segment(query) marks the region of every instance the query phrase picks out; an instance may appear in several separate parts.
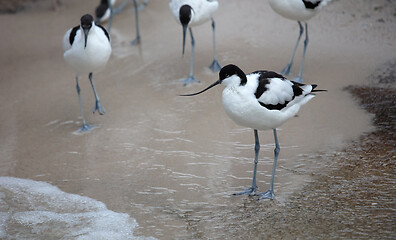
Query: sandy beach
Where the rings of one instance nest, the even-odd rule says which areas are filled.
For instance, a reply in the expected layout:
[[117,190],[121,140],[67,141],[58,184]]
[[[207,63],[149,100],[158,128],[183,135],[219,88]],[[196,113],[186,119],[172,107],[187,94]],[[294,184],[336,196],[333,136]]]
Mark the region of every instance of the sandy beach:
[[[106,115],[91,114],[94,100],[88,76],[81,76],[80,81],[87,122],[98,126],[91,133],[77,134],[81,119],[73,72],[63,60],[62,39],[67,29],[78,24],[81,16],[86,13],[93,14],[98,0],[64,0],[56,11],[52,11],[49,0],[25,4],[16,14],[0,14],[0,25],[2,30],[0,64],[0,175],[49,183],[64,192],[90,198],[102,203],[112,212],[129,215],[131,221],[137,222],[132,235],[165,239],[334,239],[345,238],[390,239],[395,235],[394,135],[386,136],[390,143],[377,154],[368,155],[373,163],[379,155],[385,166],[376,168],[376,175],[359,167],[354,172],[349,161],[360,154],[364,143],[376,142],[384,133],[372,138],[379,125],[374,119],[375,112],[368,113],[350,92],[366,100],[365,89],[356,90],[355,86],[380,87],[391,90],[386,94],[394,97],[394,81],[380,82],[387,73],[394,79],[396,31],[395,2],[386,0],[338,0],[332,2],[309,22],[310,40],[304,70],[304,80],[329,91],[319,94],[302,108],[298,115],[282,126],[278,132],[281,150],[275,181],[275,200],[256,201],[256,197],[231,195],[250,185],[253,167],[253,131],[236,125],[225,115],[221,101],[222,86],[198,96],[185,99],[177,95],[198,91],[217,80],[217,75],[208,69],[212,59],[212,34],[210,22],[194,29],[196,43],[195,70],[199,83],[184,87],[180,80],[189,74],[190,44],[187,38],[186,53],[182,58],[182,31],[169,10],[168,1],[150,0],[148,6],[140,12],[142,43],[137,46],[129,45],[135,36],[135,18],[131,3],[122,13],[115,16],[111,32],[112,55],[105,69],[93,75],[96,87],[106,111]],[[220,6],[215,16],[218,58],[221,64],[234,63],[247,72],[263,69],[280,71],[288,61],[298,33],[297,23],[282,18],[271,9],[267,1],[219,0]],[[28,239],[67,239],[62,231],[43,237],[43,230],[36,225],[17,223],[14,213],[19,211],[18,205],[10,207],[13,197],[4,186],[0,186],[1,205],[0,238],[13,239],[23,236]],[[261,148],[258,175],[259,190],[267,191],[272,168],[274,146],[272,132],[260,132]],[[340,206],[360,206],[347,201],[358,197],[347,194],[364,192],[365,181],[383,183],[375,201],[376,189],[366,189],[370,196],[361,199],[370,209],[351,207],[347,209]],[[300,45],[291,77],[296,77],[302,52]],[[374,221],[372,225],[362,220],[363,216]],[[338,193],[334,188],[345,189]]]

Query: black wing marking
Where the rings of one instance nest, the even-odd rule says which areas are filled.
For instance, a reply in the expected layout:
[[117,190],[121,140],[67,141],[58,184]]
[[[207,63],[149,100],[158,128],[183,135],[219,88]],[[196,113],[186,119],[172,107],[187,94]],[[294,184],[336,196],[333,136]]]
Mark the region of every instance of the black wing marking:
[[81,26],[78,26],[74,27],[70,33],[69,39],[70,45],[72,45],[74,41],[76,34],[80,27]]
[[95,25],[101,28],[104,32],[109,41],[110,41],[110,37],[107,31],[104,27],[100,25]]
[[301,83],[297,83],[293,81],[292,80],[293,86],[292,84],[293,94],[293,99],[298,96],[302,95],[303,93],[303,89],[299,86],[303,86],[299,84]]
[[100,4],[96,9],[95,13],[96,17],[97,22],[98,20],[98,19],[102,18],[106,12],[109,7],[108,2],[108,0],[101,0],[101,2]]
[[269,82],[269,79],[273,78],[277,78],[284,79],[286,78],[280,74],[276,73],[277,72],[269,71],[262,70],[260,71],[256,71],[251,74],[258,74],[260,75],[258,80],[259,82],[259,84],[255,93],[255,95],[257,99],[268,89],[266,86]]
[[252,73],[253,74],[260,74],[259,78],[258,79],[259,82],[255,95],[258,100],[259,104],[269,110],[281,110],[287,106],[289,102],[293,101],[294,98],[303,94],[303,89],[300,87],[305,85],[303,84],[292,81],[293,85],[291,86],[293,91],[293,95],[291,99],[283,103],[273,104],[267,104],[259,100],[259,99],[268,89],[267,85],[269,84],[272,78],[277,78],[283,80],[287,80],[284,76],[275,72],[269,71],[257,71]]
[[96,17],[97,20],[103,17],[105,14],[108,8],[108,7],[109,6],[105,5],[101,4],[103,5],[99,5],[96,9],[95,13]]
[[314,8],[318,7],[321,2],[322,1],[318,1],[314,3],[310,1],[302,0],[304,4],[307,9],[316,9]]

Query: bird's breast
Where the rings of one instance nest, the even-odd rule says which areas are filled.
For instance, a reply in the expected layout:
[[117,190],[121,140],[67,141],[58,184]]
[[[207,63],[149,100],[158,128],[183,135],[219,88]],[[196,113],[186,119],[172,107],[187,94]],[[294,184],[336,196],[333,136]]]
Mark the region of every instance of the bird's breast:
[[79,33],[70,49],[64,52],[64,57],[67,63],[75,70],[78,75],[96,71],[100,68],[104,67],[110,57],[111,53],[111,46],[109,41],[105,35],[99,36],[96,34],[89,34],[88,39],[87,45],[88,46],[84,47],[84,36]]
[[266,130],[275,128],[284,123],[288,118],[285,114],[280,111],[272,111],[267,109],[259,104],[259,103],[253,94],[248,94],[244,91],[240,91],[236,88],[231,87],[224,90],[222,96],[223,103],[223,107],[227,115],[237,124],[241,126],[248,127],[253,129],[262,130]]
[[238,119],[241,119],[248,112],[246,111],[251,111],[252,103],[235,87],[229,87],[225,89],[224,88],[222,95],[223,108],[232,120],[238,122]]

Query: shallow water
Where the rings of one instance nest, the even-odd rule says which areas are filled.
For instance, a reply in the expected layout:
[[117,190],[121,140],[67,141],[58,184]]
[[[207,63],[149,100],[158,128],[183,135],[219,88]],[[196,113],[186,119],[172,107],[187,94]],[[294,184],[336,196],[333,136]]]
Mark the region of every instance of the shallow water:
[[[321,93],[301,109],[298,116],[281,127],[278,132],[281,149],[275,181],[275,201],[255,201],[256,197],[236,196],[230,195],[251,185],[253,165],[253,131],[236,125],[225,115],[221,103],[221,86],[200,96],[184,98],[177,95],[200,90],[216,80],[217,76],[207,68],[211,61],[211,29],[209,23],[194,29],[196,44],[195,73],[202,83],[183,87],[179,80],[188,74],[190,49],[188,43],[185,57],[181,57],[181,27],[176,24],[165,1],[153,0],[141,13],[142,45],[132,48],[128,42],[134,38],[134,17],[130,9],[115,17],[111,33],[113,54],[105,70],[93,75],[98,93],[107,112],[104,116],[88,114],[94,102],[89,82],[81,80],[82,95],[88,122],[99,126],[89,134],[75,134],[81,122],[72,72],[63,61],[61,43],[64,32],[72,25],[77,25],[81,15],[88,11],[92,12],[95,1],[66,1],[58,13],[50,12],[45,9],[35,9],[15,15],[0,15],[0,26],[6,31],[4,45],[9,46],[0,57],[2,66],[0,88],[1,114],[0,174],[48,182],[65,192],[88,197],[104,203],[111,211],[127,214],[139,224],[134,234],[166,239],[179,238],[222,238],[231,234],[222,230],[226,224],[239,224],[248,230],[250,222],[239,223],[238,213],[261,204],[276,209],[286,203],[290,194],[300,189],[303,184],[310,182],[311,173],[327,167],[328,162],[321,162],[315,155],[337,152],[347,142],[370,130],[370,116],[358,107],[343,88],[350,84],[359,84],[380,63],[392,57],[392,35],[374,43],[373,33],[366,33],[366,38],[354,38],[357,21],[351,21],[349,15],[342,12],[342,0],[328,7],[311,25],[311,39],[304,72],[305,82],[317,84],[329,92]],[[287,61],[297,33],[296,24],[279,18],[269,7],[267,3],[257,0],[246,6],[237,0],[222,2],[216,19],[219,60],[221,64],[235,63],[247,72],[262,69],[280,70]],[[258,184],[260,192],[267,190],[272,168],[273,154],[273,136],[270,132],[260,132],[261,149],[258,170]],[[298,67],[299,52],[296,57],[295,73]],[[19,226],[12,230],[17,232],[25,227]],[[13,25],[12,29],[5,27],[10,21]],[[344,34],[346,38],[337,38],[336,34]],[[257,16],[254,21],[249,21],[251,15]],[[320,23],[327,23],[322,29]]]

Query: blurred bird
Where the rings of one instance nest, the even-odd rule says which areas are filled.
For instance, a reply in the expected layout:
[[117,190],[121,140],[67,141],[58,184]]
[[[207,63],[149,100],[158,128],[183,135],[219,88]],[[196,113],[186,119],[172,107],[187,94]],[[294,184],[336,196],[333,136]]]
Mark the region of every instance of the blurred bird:
[[102,106],[94,85],[92,77],[92,73],[104,67],[110,57],[112,49],[111,48],[109,35],[105,28],[100,25],[96,25],[92,16],[88,14],[82,16],[80,25],[70,29],[65,34],[63,40],[64,59],[73,69],[76,73],[76,85],[82,117],[83,125],[78,131],[90,131],[93,126],[86,124],[83,107],[80,94],[80,89],[78,80],[78,76],[82,74],[89,74],[89,78],[95,95],[96,103],[93,109],[93,112],[98,111],[102,116],[105,112],[105,110]]
[[286,66],[281,72],[282,74],[289,75],[292,67],[293,61],[299,42],[304,31],[304,28],[301,22],[305,23],[305,37],[303,54],[299,72],[298,77],[294,80],[299,82],[303,82],[302,76],[303,68],[307,46],[309,41],[308,34],[308,28],[307,21],[318,13],[330,0],[269,0],[269,3],[272,9],[279,14],[284,17],[298,22],[299,28],[300,30],[295,47],[290,60]]
[[231,64],[222,68],[219,73],[219,80],[200,92],[180,96],[193,96],[202,93],[211,88],[219,84],[224,84],[225,88],[222,94],[223,107],[228,116],[237,124],[246,127],[254,129],[255,145],[255,150],[254,169],[252,182],[252,186],[246,190],[233,195],[239,195],[246,194],[250,195],[255,194],[257,189],[256,180],[258,157],[260,146],[258,135],[258,130],[266,130],[273,129],[275,144],[273,169],[270,186],[269,190],[263,193],[258,193],[261,199],[265,198],[270,199],[274,199],[274,193],[273,189],[276,166],[280,150],[276,129],[288,120],[296,115],[300,108],[315,96],[312,92],[324,91],[326,90],[314,90],[317,85],[306,85],[288,80],[283,76],[275,72],[262,70],[253,72],[247,75],[237,66]]
[[[116,0],[101,0],[99,5],[96,9],[95,11],[96,21],[95,19],[96,24],[99,24],[108,20],[113,13],[114,12],[112,6],[115,4]],[[111,27],[111,21],[109,21],[109,25],[108,30],[109,31]],[[112,16],[111,18],[112,21]]]
[[193,82],[199,82],[194,76],[194,52],[195,42],[192,31],[191,27],[196,26],[202,24],[211,19],[212,23],[213,39],[213,46],[214,58],[212,64],[208,67],[214,72],[219,71],[221,67],[218,62],[216,54],[215,33],[215,22],[212,16],[218,7],[218,0],[172,0],[169,5],[172,13],[178,22],[182,25],[183,31],[183,50],[182,52],[184,56],[186,33],[188,27],[190,33],[192,50],[191,51],[190,70],[190,74],[188,78],[183,81],[185,86],[186,85]]
[[[109,20],[107,29],[109,33],[110,32],[112,24],[112,20],[114,15],[120,13],[124,8],[131,0],[126,0],[116,9],[113,8],[114,4],[115,4],[116,0],[101,0],[100,4],[96,9],[96,23],[100,23]],[[134,6],[135,15],[136,33],[136,38],[130,43],[133,45],[139,44],[141,39],[139,25],[139,21],[138,12],[144,8],[148,3],[148,0],[144,0],[142,4],[138,6],[138,2],[137,0],[133,0]]]

